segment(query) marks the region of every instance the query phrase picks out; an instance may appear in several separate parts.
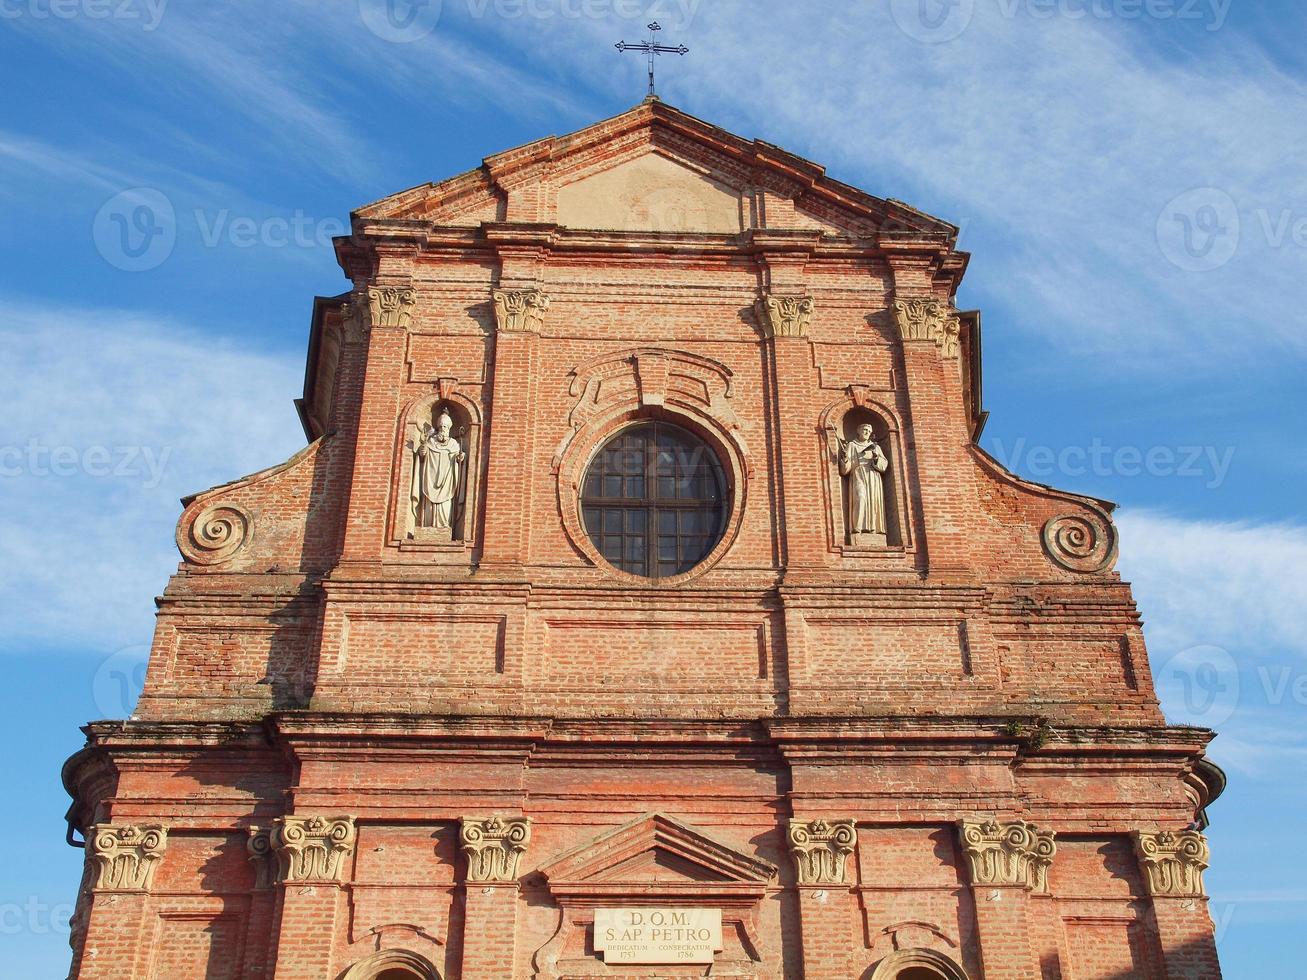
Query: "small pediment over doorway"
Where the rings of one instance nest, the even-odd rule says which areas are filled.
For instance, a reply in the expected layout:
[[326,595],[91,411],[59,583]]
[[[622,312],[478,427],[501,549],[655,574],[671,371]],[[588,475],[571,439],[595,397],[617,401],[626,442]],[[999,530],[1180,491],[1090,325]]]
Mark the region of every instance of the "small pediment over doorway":
[[[660,977],[700,976],[762,979],[770,975],[764,971],[758,924],[758,907],[776,874],[776,866],[670,816],[652,812],[567,851],[539,869],[551,896],[561,911],[558,931],[535,955],[536,980],[566,980],[573,977],[638,976]],[[722,948],[711,966],[608,966],[594,949],[593,924],[597,908],[631,908],[652,906],[722,910]]]

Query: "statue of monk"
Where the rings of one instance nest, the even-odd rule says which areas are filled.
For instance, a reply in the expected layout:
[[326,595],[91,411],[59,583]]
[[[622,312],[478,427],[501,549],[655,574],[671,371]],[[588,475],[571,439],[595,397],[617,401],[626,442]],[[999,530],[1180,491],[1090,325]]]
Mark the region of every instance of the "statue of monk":
[[888,460],[880,446],[875,440],[873,426],[865,423],[858,426],[856,438],[842,445],[838,467],[847,485],[848,529],[851,544],[861,544],[860,535],[875,535],[877,543],[884,544],[886,532],[886,513],[883,474],[888,466]]

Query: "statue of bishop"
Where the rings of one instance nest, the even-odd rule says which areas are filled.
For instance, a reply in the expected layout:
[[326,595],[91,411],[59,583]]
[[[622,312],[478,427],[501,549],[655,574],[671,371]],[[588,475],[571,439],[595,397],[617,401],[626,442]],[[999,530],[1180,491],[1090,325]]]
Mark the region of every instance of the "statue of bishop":
[[856,438],[842,444],[840,448],[839,468],[847,486],[847,527],[850,545],[858,546],[884,546],[886,542],[886,513],[883,474],[889,465],[886,455],[874,438],[874,429],[869,423],[858,425]]
[[409,444],[413,454],[413,463],[410,495],[413,528],[433,528],[451,535],[455,508],[459,494],[462,467],[467,457],[451,434],[453,420],[443,408],[434,427],[425,422],[416,441]]

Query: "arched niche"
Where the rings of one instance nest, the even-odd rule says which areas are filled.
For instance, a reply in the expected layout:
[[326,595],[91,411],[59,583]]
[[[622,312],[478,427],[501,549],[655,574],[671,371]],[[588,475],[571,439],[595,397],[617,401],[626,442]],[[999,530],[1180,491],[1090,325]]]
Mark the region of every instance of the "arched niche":
[[884,957],[867,976],[867,980],[970,980],[964,969],[946,955],[935,950],[924,948],[897,950]]
[[[474,545],[480,510],[483,468],[481,412],[477,404],[456,390],[445,390],[430,394],[412,402],[400,417],[396,442],[397,461],[391,524],[391,543],[405,547],[448,549],[461,551]],[[415,514],[412,495],[415,464],[414,447],[425,426],[436,426],[442,413],[447,413],[451,421],[451,436],[458,444],[464,458],[460,466],[459,483],[448,532],[419,525]]]
[[[852,555],[909,550],[913,544],[901,427],[897,417],[889,408],[872,398],[865,388],[851,386],[846,396],[827,406],[820,420],[825,477],[824,486],[828,517],[828,531],[832,549]],[[884,544],[856,539],[849,531],[849,497],[847,481],[840,472],[840,456],[843,445],[856,439],[860,426],[871,425],[873,436],[888,461],[882,476],[885,502],[886,532]]]
[[417,953],[407,949],[395,948],[377,952],[354,964],[342,974],[340,980],[440,980],[440,974],[429,960]]

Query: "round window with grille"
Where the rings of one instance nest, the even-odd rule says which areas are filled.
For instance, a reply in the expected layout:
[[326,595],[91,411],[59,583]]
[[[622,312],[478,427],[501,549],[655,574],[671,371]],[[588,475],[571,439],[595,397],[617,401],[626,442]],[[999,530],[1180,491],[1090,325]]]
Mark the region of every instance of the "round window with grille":
[[726,482],[717,456],[706,442],[685,428],[661,421],[649,421],[627,427],[606,442],[591,461],[582,486],[581,507],[586,530],[601,556],[619,570],[650,578],[665,578],[689,571],[711,552],[723,535],[726,515]]

